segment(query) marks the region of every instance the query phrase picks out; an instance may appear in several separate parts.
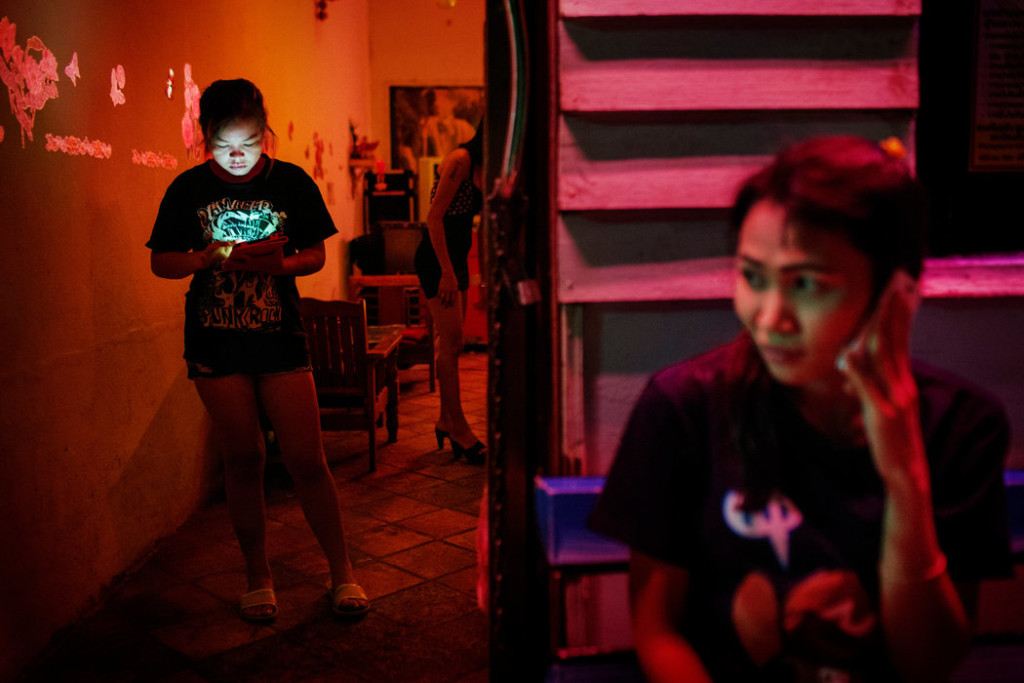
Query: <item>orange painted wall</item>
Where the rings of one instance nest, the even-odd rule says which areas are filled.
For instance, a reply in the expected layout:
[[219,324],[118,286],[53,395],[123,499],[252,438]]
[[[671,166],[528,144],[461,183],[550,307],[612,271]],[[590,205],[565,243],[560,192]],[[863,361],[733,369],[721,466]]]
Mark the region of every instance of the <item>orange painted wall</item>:
[[[9,71],[17,48],[38,62],[46,49],[56,61],[56,96],[39,108],[22,145],[22,128],[7,102],[0,106],[0,230],[4,243],[0,269],[0,538],[0,680],[8,680],[47,644],[54,632],[76,620],[117,576],[130,569],[161,537],[179,527],[215,484],[217,465],[208,445],[205,417],[181,362],[183,297],[188,282],[161,280],[150,274],[146,243],[162,193],[175,175],[189,166],[182,137],[184,68],[188,63],[199,88],[218,78],[246,76],[262,87],[279,140],[277,157],[300,164],[312,174],[317,165],[316,140],[322,141],[320,185],[341,234],[328,241],[328,265],[321,274],[300,280],[302,293],[325,297],[344,296],[345,244],[362,223],[347,164],[348,120],[370,121],[368,0],[329,3],[327,20],[316,20],[314,3],[261,0],[110,2],[71,0],[6,0],[0,10],[7,21],[1,68]],[[46,134],[108,144],[109,159],[47,150]],[[175,171],[133,163],[133,149],[178,162]],[[124,67],[123,105],[111,100],[111,70]],[[173,100],[164,92],[169,68],[176,72]],[[77,53],[77,84],[63,71]]]
[[382,141],[377,157],[390,160],[389,121],[389,87],[394,86],[484,86],[484,37],[485,0],[459,0],[453,8],[444,8],[432,0],[390,0],[370,3],[372,139]]

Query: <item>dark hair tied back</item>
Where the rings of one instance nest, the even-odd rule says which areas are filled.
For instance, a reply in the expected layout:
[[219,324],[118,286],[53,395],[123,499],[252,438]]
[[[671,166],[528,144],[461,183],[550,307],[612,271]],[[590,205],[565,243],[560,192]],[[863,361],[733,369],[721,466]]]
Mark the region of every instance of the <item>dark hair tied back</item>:
[[868,256],[874,266],[873,281],[877,295],[896,269],[903,269],[916,278],[921,274],[925,250],[926,204],[924,192],[901,154],[894,153],[890,140],[884,148],[875,142],[855,136],[816,137],[785,149],[764,169],[750,178],[741,188],[734,205],[731,223],[735,236],[753,205],[762,200],[769,200],[783,207],[792,223],[800,227],[835,231],[846,237],[851,244]]
[[236,121],[245,120],[254,120],[262,132],[274,135],[268,124],[268,117],[262,93],[254,83],[245,79],[231,79],[212,82],[203,92],[200,99],[199,122],[208,151],[213,139],[224,127]]
[[483,149],[484,127],[484,120],[481,119],[472,138],[461,146],[469,152],[473,165],[477,166],[483,163]]

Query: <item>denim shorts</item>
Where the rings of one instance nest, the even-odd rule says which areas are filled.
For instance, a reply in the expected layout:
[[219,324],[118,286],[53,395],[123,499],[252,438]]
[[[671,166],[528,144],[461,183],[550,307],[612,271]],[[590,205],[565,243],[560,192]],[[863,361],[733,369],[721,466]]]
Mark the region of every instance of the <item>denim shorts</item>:
[[242,368],[212,367],[198,363],[187,361],[188,379],[193,380],[203,378],[220,378],[238,374],[248,375],[254,377],[279,375],[312,371],[309,362],[298,365],[285,363],[259,368]]

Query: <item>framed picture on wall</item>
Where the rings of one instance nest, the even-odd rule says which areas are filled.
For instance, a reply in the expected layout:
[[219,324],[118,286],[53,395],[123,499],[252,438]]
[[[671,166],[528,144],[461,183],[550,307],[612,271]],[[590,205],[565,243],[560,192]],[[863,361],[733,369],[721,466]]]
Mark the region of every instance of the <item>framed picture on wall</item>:
[[426,157],[442,157],[453,148],[468,141],[474,133],[484,111],[484,88],[467,86],[390,86],[390,117],[391,167],[396,170],[409,170],[416,173],[420,164],[419,159]]

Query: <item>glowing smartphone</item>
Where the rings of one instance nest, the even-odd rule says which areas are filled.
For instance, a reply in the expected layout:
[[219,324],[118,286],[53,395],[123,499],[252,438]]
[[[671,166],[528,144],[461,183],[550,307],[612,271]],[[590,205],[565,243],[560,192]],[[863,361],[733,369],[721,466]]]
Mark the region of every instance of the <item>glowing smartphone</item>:
[[232,248],[231,258],[238,256],[248,258],[264,256],[269,255],[282,248],[288,240],[286,236],[278,232],[266,238],[256,241],[239,243]]

